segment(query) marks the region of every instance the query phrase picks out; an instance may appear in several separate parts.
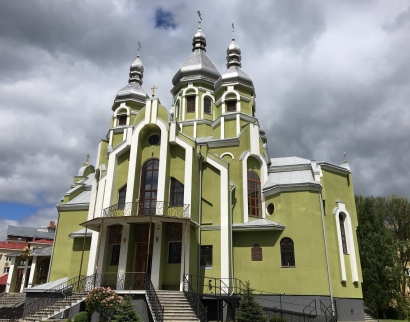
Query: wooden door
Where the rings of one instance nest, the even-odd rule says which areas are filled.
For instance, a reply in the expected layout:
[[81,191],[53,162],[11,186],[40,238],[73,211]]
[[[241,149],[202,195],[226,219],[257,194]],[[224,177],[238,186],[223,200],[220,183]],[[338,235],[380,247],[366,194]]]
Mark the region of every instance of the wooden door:
[[14,293],[20,293],[21,289],[21,287],[24,275],[24,268],[20,269],[18,269],[17,274],[17,278],[15,286]]
[[151,241],[150,248],[148,253],[148,242],[137,242],[135,247],[136,251],[135,258],[135,272],[133,280],[133,289],[144,289],[144,284],[145,278],[150,279],[151,275],[152,253],[153,245]]

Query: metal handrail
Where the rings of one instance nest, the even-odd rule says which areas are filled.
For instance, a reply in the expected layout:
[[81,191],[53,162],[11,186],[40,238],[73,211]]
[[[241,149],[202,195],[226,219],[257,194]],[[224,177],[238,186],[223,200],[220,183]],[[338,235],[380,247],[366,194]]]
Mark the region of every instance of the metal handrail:
[[207,311],[203,304],[202,303],[198,295],[194,290],[191,285],[186,275],[184,275],[183,279],[183,283],[184,289],[183,287],[184,294],[190,305],[191,306],[200,322],[207,322]]
[[[197,287],[197,293],[201,293],[199,289],[200,285],[204,289],[208,288],[211,294],[218,295],[216,294],[227,296],[238,295],[242,294],[242,292],[245,288],[245,284],[240,280],[236,278],[218,278],[202,276],[194,275],[186,275],[188,279],[191,284]],[[205,283],[198,283],[201,278]],[[202,292],[205,294],[209,294],[208,292]],[[196,279],[196,283],[194,282]]]
[[326,322],[336,322],[337,320],[337,314],[336,301],[331,301],[329,305],[327,307],[326,305],[321,299],[320,302],[320,306],[321,312],[325,314],[325,316]]
[[130,202],[122,204],[115,204],[103,209],[102,216],[105,217],[113,217],[132,216],[151,215],[168,216],[180,218],[189,218],[189,204],[175,205],[169,202],[159,201],[150,201],[138,200],[135,202]]
[[147,298],[150,305],[150,307],[151,311],[155,318],[155,322],[161,322],[163,321],[164,313],[164,308],[161,304],[154,288],[151,280],[147,277],[145,281],[145,286]]

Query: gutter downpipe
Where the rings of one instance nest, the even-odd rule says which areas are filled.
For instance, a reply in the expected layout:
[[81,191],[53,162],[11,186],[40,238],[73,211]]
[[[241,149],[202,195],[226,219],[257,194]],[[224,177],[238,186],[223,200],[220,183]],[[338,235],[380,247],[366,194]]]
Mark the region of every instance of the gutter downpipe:
[[197,293],[199,293],[199,287],[200,267],[200,261],[201,241],[201,232],[202,212],[202,165],[204,157],[200,151],[199,154],[199,194],[198,215],[198,225],[199,223],[198,232],[198,259],[197,280]]
[[233,221],[233,202],[232,204],[233,196],[233,192],[236,187],[236,186],[232,181],[232,187],[230,190],[230,249],[231,247],[230,251],[231,273],[232,289],[234,286],[234,276],[233,257],[233,235],[232,231]]
[[326,258],[326,262],[328,279],[329,289],[331,302],[332,312],[332,316],[336,315],[335,314],[335,311],[333,297],[332,287],[330,273],[329,263],[328,252],[326,235],[324,218],[323,201],[322,197],[322,193],[321,189],[319,193],[320,203],[321,215],[322,223],[322,227],[324,239],[325,252]]

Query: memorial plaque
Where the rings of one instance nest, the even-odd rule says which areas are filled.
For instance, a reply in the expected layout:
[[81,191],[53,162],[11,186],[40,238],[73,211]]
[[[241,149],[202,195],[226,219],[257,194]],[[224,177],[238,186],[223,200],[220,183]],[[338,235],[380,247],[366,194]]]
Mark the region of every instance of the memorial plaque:
[[252,261],[262,261],[262,248],[258,245],[260,244],[256,244],[251,248]]

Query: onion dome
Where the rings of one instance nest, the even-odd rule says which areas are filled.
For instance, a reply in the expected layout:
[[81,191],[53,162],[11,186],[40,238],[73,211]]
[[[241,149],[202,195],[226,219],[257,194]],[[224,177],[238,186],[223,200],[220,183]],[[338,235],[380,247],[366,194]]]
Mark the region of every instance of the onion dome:
[[144,66],[138,54],[137,58],[134,61],[131,65],[130,68],[128,85],[123,88],[118,92],[116,97],[114,101],[114,105],[119,102],[129,101],[129,100],[137,102],[144,103],[149,97],[145,90],[141,86],[143,82],[142,79],[143,78]]
[[223,75],[215,82],[215,90],[219,89],[223,85],[228,85],[240,84],[253,90],[253,82],[251,77],[241,69],[241,50],[238,44],[236,43],[234,38],[233,38],[227,49],[227,65],[226,63],[227,69]]
[[200,27],[199,27],[192,40],[192,53],[188,59],[174,76],[172,81],[174,88],[182,82],[197,80],[204,80],[214,84],[216,80],[220,77],[220,74],[216,67],[207,55],[206,52],[206,38]]

